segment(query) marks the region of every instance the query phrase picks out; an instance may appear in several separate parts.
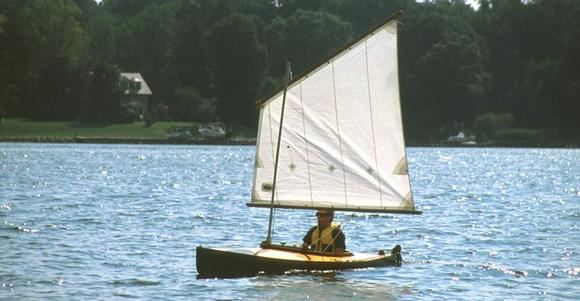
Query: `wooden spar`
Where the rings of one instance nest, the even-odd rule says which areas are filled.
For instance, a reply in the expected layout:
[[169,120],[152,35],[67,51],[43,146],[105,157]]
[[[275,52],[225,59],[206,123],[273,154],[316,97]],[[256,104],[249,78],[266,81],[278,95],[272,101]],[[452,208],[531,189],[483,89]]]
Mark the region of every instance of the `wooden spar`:
[[336,208],[331,206],[327,207],[323,206],[319,206],[313,207],[314,206],[285,205],[261,204],[251,203],[245,204],[249,207],[257,207],[266,208],[270,207],[271,209],[275,208],[294,209],[315,209],[326,208],[343,211],[354,212],[380,213],[405,214],[416,215],[420,215],[424,212],[416,210],[392,209],[389,208],[377,209],[361,207],[343,208]]
[[275,194],[276,190],[277,170],[279,159],[280,148],[281,140],[283,125],[284,113],[286,100],[286,96],[288,84],[291,79],[290,61],[288,61],[286,67],[286,72],[284,80],[284,86],[282,103],[280,120],[276,152],[274,168],[273,182],[272,187],[272,194],[270,208],[269,223],[267,236],[266,240],[267,244],[271,244],[272,240],[272,227],[273,223],[274,203]]

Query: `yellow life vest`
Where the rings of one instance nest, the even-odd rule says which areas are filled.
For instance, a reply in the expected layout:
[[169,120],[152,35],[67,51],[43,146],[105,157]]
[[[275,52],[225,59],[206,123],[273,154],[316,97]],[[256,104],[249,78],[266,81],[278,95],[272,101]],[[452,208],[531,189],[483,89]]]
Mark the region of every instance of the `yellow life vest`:
[[326,228],[322,231],[321,235],[318,227],[312,232],[311,239],[311,244],[315,247],[315,251],[322,252],[335,252],[335,239],[337,238],[332,235],[334,229],[340,229],[340,225],[332,224]]

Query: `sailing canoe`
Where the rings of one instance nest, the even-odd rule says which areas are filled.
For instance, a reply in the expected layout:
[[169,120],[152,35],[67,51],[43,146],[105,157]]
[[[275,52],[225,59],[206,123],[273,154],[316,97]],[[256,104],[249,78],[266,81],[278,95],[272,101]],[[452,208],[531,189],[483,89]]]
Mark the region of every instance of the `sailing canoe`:
[[305,251],[299,248],[272,245],[273,208],[315,209],[330,208],[334,210],[405,214],[421,214],[415,208],[409,177],[405,149],[398,83],[397,44],[397,18],[402,12],[397,12],[362,36],[289,83],[283,89],[257,103],[260,110],[251,200],[248,206],[270,208],[270,216],[267,243],[259,248],[229,249],[197,248],[197,269],[200,277],[238,277],[255,275],[261,273],[281,273],[292,270],[337,270],[387,266],[401,265],[400,246],[396,246],[390,253],[369,254],[349,253],[342,255]]
[[276,245],[270,245],[257,248],[206,248],[201,246],[197,246],[197,269],[199,278],[229,278],[251,276],[262,274],[281,274],[288,271],[321,271],[355,269],[374,267],[395,266],[401,266],[400,245],[389,252],[380,251],[376,254],[355,253],[347,252],[341,255],[311,251],[295,247]]

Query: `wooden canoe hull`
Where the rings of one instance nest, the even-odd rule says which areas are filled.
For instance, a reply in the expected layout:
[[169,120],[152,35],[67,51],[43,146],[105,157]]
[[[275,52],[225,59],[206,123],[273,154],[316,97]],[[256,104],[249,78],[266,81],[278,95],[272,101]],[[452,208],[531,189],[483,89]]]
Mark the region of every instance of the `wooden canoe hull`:
[[293,270],[311,271],[316,270],[338,270],[388,266],[401,266],[400,246],[389,253],[379,254],[348,253],[342,256],[307,251],[293,247],[271,247],[231,249],[219,248],[207,248],[198,246],[196,263],[199,278],[226,278],[252,276],[260,274],[279,274]]

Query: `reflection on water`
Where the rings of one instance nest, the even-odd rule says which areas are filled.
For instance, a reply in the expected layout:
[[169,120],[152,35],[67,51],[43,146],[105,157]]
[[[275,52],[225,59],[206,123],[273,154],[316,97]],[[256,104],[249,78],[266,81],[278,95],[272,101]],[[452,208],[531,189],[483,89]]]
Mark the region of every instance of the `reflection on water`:
[[352,272],[310,273],[301,273],[282,276],[262,276],[257,283],[257,292],[266,299],[287,300],[305,299],[316,300],[328,300],[329,297],[341,299],[354,299],[389,300],[397,300],[404,296],[412,296],[411,287],[396,285],[392,285],[387,281],[383,281],[379,282],[366,279],[361,279],[351,278],[356,271]]
[[[417,204],[424,213],[420,216],[349,213],[337,213],[336,219],[343,223],[348,249],[363,252],[374,252],[401,244],[404,262],[401,267],[318,273],[295,272],[284,275],[221,280],[196,278],[195,247],[199,245],[226,247],[255,247],[266,237],[268,210],[245,207],[250,195],[254,157],[254,147],[30,144],[1,143],[0,151],[0,300],[44,299],[85,300],[120,299],[196,299],[200,296],[211,299],[335,300],[340,299],[406,300],[475,299],[541,299],[578,300],[580,225],[580,151],[559,149],[410,148],[408,152],[412,184]],[[276,210],[274,242],[298,243],[315,221],[311,210]]]

